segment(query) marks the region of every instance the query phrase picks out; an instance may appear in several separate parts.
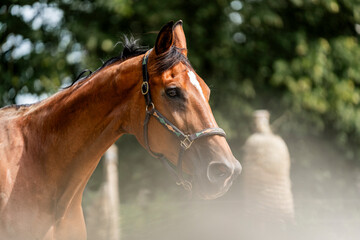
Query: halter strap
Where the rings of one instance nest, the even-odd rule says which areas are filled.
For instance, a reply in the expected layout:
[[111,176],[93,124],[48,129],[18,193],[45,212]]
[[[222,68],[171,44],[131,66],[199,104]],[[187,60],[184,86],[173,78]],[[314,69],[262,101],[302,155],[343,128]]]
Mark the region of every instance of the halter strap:
[[[217,135],[225,137],[226,135],[223,129],[219,128],[207,128],[193,134],[185,134],[173,124],[156,109],[154,103],[152,102],[149,81],[149,77],[147,69],[148,59],[150,53],[152,49],[146,52],[143,58],[142,64],[143,82],[141,86],[141,92],[144,96],[146,105],[146,114],[143,127],[144,135],[144,141],[147,149],[150,154],[155,158],[159,158],[162,162],[175,176],[178,180],[176,184],[184,186],[185,190],[191,191],[192,187],[192,183],[184,178],[182,163],[182,158],[186,150],[190,148],[195,140],[205,137],[210,136]],[[164,154],[154,152],[150,149],[148,138],[148,124],[151,116],[155,117],[167,130],[175,135],[180,141],[180,147],[177,164],[176,166],[163,155]]]
[[141,91],[145,98],[145,102],[147,107],[152,104],[150,89],[149,82],[149,78],[147,69],[148,59],[149,55],[152,50],[153,49],[149,49],[145,54],[143,58],[142,66],[143,82],[141,87]]

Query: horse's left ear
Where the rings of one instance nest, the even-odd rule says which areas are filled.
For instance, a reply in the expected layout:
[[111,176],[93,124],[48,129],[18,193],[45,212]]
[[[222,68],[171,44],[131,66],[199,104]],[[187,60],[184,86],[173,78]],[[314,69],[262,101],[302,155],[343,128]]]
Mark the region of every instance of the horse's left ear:
[[185,35],[183,28],[183,24],[182,20],[178,20],[173,26],[173,31],[174,45],[178,48],[179,48],[182,53],[186,56],[187,56],[187,47]]
[[164,25],[160,31],[157,37],[155,45],[155,53],[158,55],[168,51],[173,44],[173,28],[174,24],[172,20],[165,25]]

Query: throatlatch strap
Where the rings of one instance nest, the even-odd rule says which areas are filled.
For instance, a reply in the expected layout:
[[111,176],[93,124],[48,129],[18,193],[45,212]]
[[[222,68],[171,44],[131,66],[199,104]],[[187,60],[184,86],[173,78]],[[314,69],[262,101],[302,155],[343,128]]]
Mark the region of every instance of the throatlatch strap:
[[143,127],[143,132],[144,140],[146,147],[148,151],[153,157],[158,158],[163,158],[164,156],[162,154],[153,152],[150,147],[148,140],[148,123],[152,114],[148,111],[147,110],[146,114]]

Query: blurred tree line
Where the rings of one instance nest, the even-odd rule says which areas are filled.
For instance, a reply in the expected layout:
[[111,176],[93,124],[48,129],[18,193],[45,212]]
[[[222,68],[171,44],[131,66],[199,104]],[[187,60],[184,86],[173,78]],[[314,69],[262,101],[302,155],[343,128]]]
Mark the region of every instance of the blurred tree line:
[[[86,68],[95,70],[107,59],[119,53],[123,47],[118,43],[126,33],[141,39],[141,45],[153,46],[158,30],[168,21],[182,19],[188,43],[190,61],[200,76],[204,78],[212,90],[211,104],[219,124],[227,131],[230,140],[238,149],[249,132],[249,117],[254,109],[263,108],[269,109],[276,120],[273,125],[280,134],[293,137],[309,134],[325,135],[338,143],[351,159],[358,159],[360,151],[356,148],[360,143],[360,2],[356,0],[218,0],[214,1],[196,0],[188,1],[174,0],[170,1],[158,0],[147,1],[135,0],[96,0],[92,1],[68,0],[47,0],[33,2],[18,0],[1,0],[0,8],[0,106],[15,103],[18,96],[29,94],[55,93],[62,86],[70,84],[79,72]],[[121,163],[123,169],[128,169],[131,164],[149,168],[142,158],[149,158],[144,150],[129,151],[125,153],[129,163]],[[134,146],[135,140],[127,137],[119,143]],[[124,171],[125,177],[141,178],[137,175]]]

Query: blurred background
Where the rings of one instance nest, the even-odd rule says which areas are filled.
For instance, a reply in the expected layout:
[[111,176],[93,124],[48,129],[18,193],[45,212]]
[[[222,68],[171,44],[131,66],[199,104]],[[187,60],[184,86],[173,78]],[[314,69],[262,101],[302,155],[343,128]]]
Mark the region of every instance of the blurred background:
[[[122,51],[121,40],[124,34],[139,38],[142,45],[153,47],[158,31],[167,21],[183,19],[190,61],[197,72],[211,88],[212,92],[210,103],[218,123],[227,133],[227,138],[235,156],[242,162],[244,143],[252,133],[252,115],[255,109],[267,109],[271,114],[271,129],[285,140],[289,150],[291,162],[290,174],[296,223],[296,229],[309,239],[360,239],[360,44],[360,3],[356,0],[216,0],[212,1],[198,0],[187,1],[177,0],[99,0],[89,1],[71,0],[15,1],[2,0],[0,4],[0,106],[36,102],[49,96],[70,84],[83,69],[96,70],[106,60]],[[241,176],[224,197],[213,201],[203,201],[191,198],[174,180],[158,160],[152,158],[136,141],[133,136],[124,136],[115,143],[118,147],[119,191],[120,195],[119,224],[122,239],[196,239],[243,239],[243,223],[247,221],[244,207]],[[86,189],[83,204],[88,223],[89,239],[107,239],[101,229],[101,213],[97,212],[105,177],[104,165],[101,161]]]

